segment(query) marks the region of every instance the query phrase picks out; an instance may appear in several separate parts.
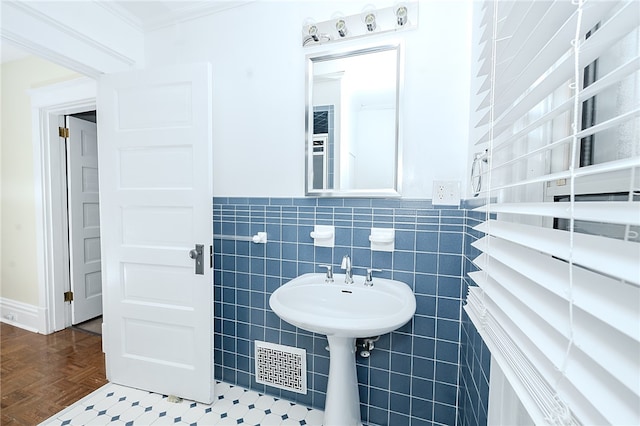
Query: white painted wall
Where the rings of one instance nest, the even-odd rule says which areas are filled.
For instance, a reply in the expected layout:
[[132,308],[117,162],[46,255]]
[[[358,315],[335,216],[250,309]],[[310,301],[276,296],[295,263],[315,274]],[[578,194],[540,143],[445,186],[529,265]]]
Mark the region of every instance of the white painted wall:
[[[71,9],[50,8],[49,2],[3,2],[0,35],[35,53],[91,76],[137,67],[183,62],[211,61],[214,71],[214,195],[219,196],[304,196],[304,55],[350,46],[357,47],[361,42],[344,42],[304,49],[301,45],[301,28],[305,18],[312,17],[318,21],[329,20],[338,10],[347,15],[361,13],[365,1],[277,1],[261,0],[213,15],[192,20],[148,34],[144,41],[140,30],[117,21],[111,12],[97,13],[98,3]],[[470,34],[471,0],[442,1],[420,2],[419,29],[386,36],[367,37],[362,43],[385,42],[401,38],[405,47],[405,101],[402,106],[404,139],[403,196],[407,198],[431,198],[432,180],[461,180],[465,187],[469,100]],[[0,295],[28,314],[39,303],[36,267],[27,261],[35,246],[33,181],[34,177],[30,111],[25,90],[75,76],[71,71],[31,57],[22,66],[2,66],[2,136],[1,167],[2,222]],[[376,1],[375,6],[380,8],[392,5],[393,1]],[[76,18],[85,20],[76,27],[66,27]],[[145,57],[140,57],[143,44]]]
[[[467,177],[466,164],[470,85],[471,1],[438,1],[420,2],[419,29],[396,34],[368,37],[358,42],[342,42],[311,48],[301,47],[301,28],[307,16],[319,21],[329,20],[337,10],[346,15],[360,13],[368,2],[290,1],[261,1],[152,32],[146,38],[146,66],[155,66],[172,63],[210,61],[214,71],[214,195],[219,196],[304,196],[304,62],[306,54],[361,43],[382,42],[400,38],[405,42],[405,66],[403,118],[404,145],[403,198],[431,198],[432,180],[460,180],[465,188]],[[375,6],[380,8],[392,5],[392,1],[376,1]]]
[[376,167],[377,164],[388,164],[389,160],[394,158],[395,152],[392,145],[387,142],[394,139],[395,131],[394,121],[395,117],[395,109],[359,108],[353,119],[355,123],[356,134],[354,139],[355,151],[357,157],[354,180],[355,187],[367,189],[388,188],[393,187],[394,175],[392,168]]
[[34,163],[32,137],[32,123],[30,98],[27,91],[33,88],[78,77],[77,73],[32,56],[27,58],[2,64],[0,68],[1,80],[1,155],[0,184],[1,192],[0,215],[1,219],[0,294],[1,298],[36,306],[39,304],[36,247],[36,220],[35,216],[36,204],[34,188]]
[[[32,135],[33,117],[27,90],[78,77],[80,73],[94,78],[105,72],[116,72],[144,66],[144,35],[141,29],[123,19],[103,2],[0,2],[0,38],[37,56],[4,64],[1,69],[2,81],[2,127],[0,205],[1,228],[0,279],[0,321],[7,322],[32,331],[49,332],[65,323],[49,324],[45,298],[54,294],[46,295],[43,279],[44,259],[39,255],[44,244],[53,244],[42,239],[42,203],[41,185],[34,185],[41,175],[39,163],[35,164]],[[60,255],[49,246],[53,257]],[[56,277],[54,285],[63,285]],[[71,95],[78,94],[72,88]]]

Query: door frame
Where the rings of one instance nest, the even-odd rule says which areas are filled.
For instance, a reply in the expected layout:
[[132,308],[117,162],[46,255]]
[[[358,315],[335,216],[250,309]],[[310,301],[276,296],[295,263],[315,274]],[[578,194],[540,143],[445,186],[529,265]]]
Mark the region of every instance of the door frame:
[[85,77],[54,84],[29,91],[32,113],[32,136],[34,167],[34,193],[36,205],[36,265],[37,269],[39,302],[38,309],[38,333],[49,334],[67,327],[71,325],[71,305],[63,301],[63,294],[67,289],[69,281],[69,244],[66,230],[68,219],[66,201],[66,171],[62,160],[65,154],[64,145],[59,142],[58,127],[64,126],[64,115],[96,110],[96,80]]

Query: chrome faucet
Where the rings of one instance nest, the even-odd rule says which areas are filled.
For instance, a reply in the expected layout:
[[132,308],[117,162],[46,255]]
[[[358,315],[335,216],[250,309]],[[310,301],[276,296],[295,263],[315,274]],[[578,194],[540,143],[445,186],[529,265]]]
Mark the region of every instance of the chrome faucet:
[[366,276],[364,284],[366,286],[373,286],[373,272],[382,272],[382,270],[381,269],[367,268],[366,271]]
[[326,274],[325,283],[333,283],[334,281],[333,274],[333,270],[332,265],[326,264],[321,264],[317,266],[321,267],[326,268]]
[[345,283],[348,284],[354,284],[353,275],[351,260],[348,254],[343,257],[341,264],[341,269],[345,269]]

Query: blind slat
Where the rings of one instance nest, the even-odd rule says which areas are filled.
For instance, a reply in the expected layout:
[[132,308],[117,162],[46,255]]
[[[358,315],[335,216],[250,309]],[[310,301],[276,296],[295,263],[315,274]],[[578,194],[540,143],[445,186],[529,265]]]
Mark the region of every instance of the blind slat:
[[[494,220],[490,220],[475,227],[475,229],[505,240],[529,247],[566,260],[572,259],[575,263],[604,274],[624,280],[637,286],[640,285],[640,270],[638,264],[640,257],[640,244],[591,235],[579,234],[573,234],[574,246],[570,247],[569,242],[570,232]],[[608,252],[608,262],[602,262],[602,251]]]
[[[510,135],[503,137],[502,140],[498,139],[494,140],[494,150],[510,144],[518,140],[535,129],[552,120],[563,113],[570,110],[573,105],[573,99],[568,99],[568,100],[560,104],[525,127],[518,131]],[[476,143],[478,145],[487,141],[490,136],[489,131],[486,134],[482,135]]]
[[579,101],[581,102],[600,93],[604,90],[621,81],[634,72],[640,70],[640,56],[635,56],[606,75],[600,78],[581,91],[579,95]]
[[[538,347],[544,347],[550,360],[560,369],[564,355],[564,342],[574,338],[576,345],[590,354],[591,362],[606,370],[618,383],[637,395],[640,393],[640,385],[635,377],[629,377],[628,371],[632,370],[634,359],[630,359],[627,353],[617,350],[621,346],[629,349],[635,347],[633,353],[638,354],[638,342],[628,336],[617,331],[591,315],[581,314],[580,321],[575,321],[573,337],[569,330],[573,324],[568,321],[569,303],[565,298],[536,291],[541,286],[531,285],[528,278],[500,262],[490,262],[486,255],[481,255],[474,262],[485,271],[490,271],[490,276],[482,272],[469,274],[474,280],[478,280],[485,293],[501,306],[503,310],[507,309],[510,318],[517,322],[522,331],[531,338]],[[557,340],[547,338],[551,333],[549,327],[566,338],[556,348]],[[593,329],[603,335],[597,342],[585,336]],[[578,317],[581,311],[575,311],[574,316]],[[590,325],[589,329],[585,330],[585,324]],[[564,288],[565,293],[569,290]],[[559,348],[559,353],[555,350]]]
[[488,193],[505,189],[524,186],[536,183],[543,183],[566,179],[570,179],[572,176],[579,177],[593,176],[612,172],[625,171],[640,167],[640,157],[633,157],[584,167],[574,170],[567,170],[534,177],[510,183],[495,185],[492,188],[481,190],[480,193]]
[[491,61],[487,60],[485,60],[478,69],[477,77],[489,76],[491,72]]
[[487,78],[486,77],[478,90],[477,94],[482,94],[486,92],[488,93],[490,90],[491,83],[491,79]]
[[595,201],[589,202],[581,202],[575,203],[572,211],[569,203],[552,203],[548,202],[532,203],[515,203],[489,204],[479,207],[473,210],[480,211],[498,213],[507,213],[562,218],[569,219],[572,215],[577,220],[600,222],[604,222],[616,224],[640,226],[640,202],[605,201],[601,202]]
[[[574,66],[572,57],[566,47],[571,38],[560,39],[565,47],[564,54],[561,61],[555,64],[552,72],[547,73],[541,78],[543,72],[548,61],[541,61],[545,64],[541,68],[531,65],[527,66],[518,80],[519,84],[515,84],[509,89],[496,91],[495,112],[497,119],[495,125],[495,135],[500,134],[509,127],[509,123],[515,120],[530,110],[564,82],[568,81],[572,76]],[[580,58],[581,66],[583,67],[594,61],[614,43],[637,26],[637,20],[633,21],[640,11],[640,2],[628,2],[591,37],[584,41],[584,54]],[[547,54],[558,59],[555,53],[543,49],[540,54]],[[609,7],[614,3],[600,2]],[[523,94],[516,100],[514,93]],[[598,11],[600,6],[594,6]]]
[[[640,318],[640,302],[631,286],[622,287],[614,296],[607,289],[616,287],[617,282],[613,279],[573,265],[572,270],[575,279],[572,294],[574,304],[584,311],[597,318],[606,325],[634,339],[640,340],[640,329],[637,325]],[[566,262],[511,242],[491,237],[484,237],[474,242],[473,246],[492,258],[503,264],[508,265],[514,270],[559,297],[568,300],[569,296],[568,287],[568,278],[570,265]]]
[[[578,98],[581,103],[590,98],[599,94],[603,91],[618,83],[628,76],[632,73],[640,70],[640,56],[636,56],[590,85],[579,93]],[[497,138],[494,142],[494,151],[499,148],[514,142],[528,134],[535,129],[552,120],[561,114],[571,109],[574,103],[574,99],[569,98],[514,134],[501,138]],[[488,139],[489,135],[487,131],[487,134],[483,135],[476,144],[485,143]]]
[[[553,74],[561,74],[564,78],[557,77],[556,81],[566,81],[572,74],[572,65],[570,57],[570,41],[575,37],[575,29],[578,17],[576,10],[563,25],[553,33],[554,29],[537,33],[537,37],[546,42],[539,50],[533,50],[537,53],[532,57],[528,54],[531,59],[528,63],[522,63],[517,70],[521,72],[517,77],[500,79],[497,75],[496,90],[500,97],[496,101],[496,116],[501,116],[512,103],[522,94],[527,92],[530,87],[541,81],[541,77],[553,70]],[[582,19],[584,26],[582,31],[583,35],[598,22],[602,14],[615,6],[616,2],[590,2],[591,7],[589,13],[583,13]],[[501,52],[493,53],[498,56]],[[563,61],[558,62],[559,58]]]
[[486,94],[480,103],[479,103],[477,108],[476,111],[487,109],[490,105],[491,101],[491,98],[490,93],[486,93]]
[[576,134],[576,137],[580,139],[596,134],[603,131],[614,127],[620,124],[628,121],[636,117],[640,116],[640,107],[619,115],[618,115],[610,119],[581,131]]
[[[540,352],[539,348],[546,347],[528,343],[532,336],[524,333],[520,324],[523,318],[511,315],[511,306],[504,304],[499,295],[495,298],[479,288],[469,288],[468,301],[465,310],[487,344],[492,354],[499,362],[502,370],[507,368],[521,380],[514,382],[514,390],[523,382],[527,383],[535,382],[536,395],[531,394],[531,389],[517,389],[520,398],[534,419],[540,414],[540,405],[546,409],[543,419],[535,422],[536,424],[577,424],[574,418],[563,415],[561,406],[556,406],[553,401],[543,401],[550,396],[555,399],[553,390],[548,387],[546,378],[556,376],[554,368],[548,368],[549,357],[545,350]],[[577,346],[569,353],[570,362],[565,373],[566,380],[561,381],[556,385],[558,390],[563,392],[560,399],[568,402],[572,412],[579,414],[578,418],[591,419],[585,424],[637,424],[639,419],[636,403],[637,394],[616,380],[612,380],[608,367],[610,363],[597,363]],[[482,287],[487,283],[486,274],[476,272],[468,274]],[[634,376],[630,377],[626,369],[627,381],[633,386]],[[554,409],[558,418],[555,423],[553,419]],[[615,351],[618,345],[613,345],[610,351]],[[538,400],[534,402],[530,401],[532,397]]]
[[[629,371],[633,371],[634,365],[640,355],[640,349],[639,342],[624,334],[620,334],[617,330],[603,327],[602,323],[598,319],[579,310],[576,310],[573,331],[573,343],[590,359],[592,364],[596,364],[617,380],[619,384],[625,387],[628,392],[632,392],[637,398],[640,394],[640,380],[636,377],[629,375]],[[627,351],[620,351],[619,347],[625,347]]]
[[[559,415],[562,410],[558,403],[555,392],[545,379],[548,375],[553,375],[556,369],[547,357],[545,353],[536,346],[530,340],[502,309],[500,305],[496,303],[482,291],[478,288],[470,287],[467,298],[468,302],[464,308],[491,352],[492,357],[496,359],[518,395],[521,401],[536,424],[545,424],[555,417]],[[570,413],[565,425],[578,425],[576,420]],[[477,279],[482,282],[480,275],[476,274]]]
[[482,253],[472,262],[484,271],[491,271],[490,277],[500,288],[495,290],[507,292],[525,306],[529,311],[528,316],[537,316],[531,323],[545,323],[544,328],[552,328],[558,333],[568,338],[570,334],[570,327],[565,314],[568,309],[568,300],[540,286],[531,284],[532,279],[524,276],[515,270],[494,258]]
[[[640,424],[640,413],[637,406],[637,394],[629,392],[628,388],[619,385],[617,381],[611,380],[610,373],[607,369],[599,368],[583,351],[575,350],[570,355],[570,360],[564,376],[577,389],[584,401],[572,405],[577,411],[583,408],[585,404],[590,404],[598,413],[598,418],[606,418],[604,422],[589,421],[583,424],[594,425],[602,424],[621,425],[635,425]],[[625,373],[629,376],[630,370]]]
[[498,290],[500,286],[492,277],[482,272],[473,272],[468,274],[478,286],[482,288],[485,296],[491,299],[519,329],[521,334],[528,340],[531,347],[545,348],[541,355],[556,369],[560,368],[563,360],[566,348],[565,343],[566,339],[563,335],[547,325],[542,323],[535,317],[533,312],[523,303],[507,292],[503,292]]
[[492,21],[494,12],[493,9],[495,6],[493,2],[486,2],[483,4],[484,12],[479,26],[484,28],[484,33],[491,33],[492,25],[488,25]]
[[472,248],[480,253],[472,262],[480,269],[468,274],[477,286],[470,286],[465,310],[536,424],[640,424],[640,243],[637,235],[640,219],[640,127],[638,95],[640,88],[640,2],[636,0],[516,1],[488,0],[482,36],[486,44],[478,61],[484,61],[485,83],[477,95],[477,117],[488,111],[474,130],[477,144],[487,144],[487,163],[474,176],[480,187],[474,193],[486,197],[486,206],[475,210],[486,212],[486,221],[474,227]]
[[[522,73],[525,67],[530,67],[531,52],[540,52],[549,42],[548,35],[556,33],[561,30],[566,21],[575,11],[575,7],[569,2],[563,1],[543,2],[517,2],[516,7],[528,7],[525,23],[519,22],[511,28],[513,32],[509,35],[510,43],[499,52],[509,59],[507,63],[497,69],[495,78],[497,82],[496,88],[500,91],[504,89]],[[563,37],[559,34],[556,38],[558,51],[566,50],[566,46],[562,44]],[[548,51],[553,55],[557,53],[547,46]],[[566,32],[568,33],[570,25],[566,25]]]

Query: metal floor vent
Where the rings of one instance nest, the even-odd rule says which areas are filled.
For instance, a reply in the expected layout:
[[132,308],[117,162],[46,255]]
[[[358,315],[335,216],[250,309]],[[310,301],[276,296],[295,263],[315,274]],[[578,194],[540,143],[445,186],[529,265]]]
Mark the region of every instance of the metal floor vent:
[[288,346],[279,345],[261,341],[255,341],[255,362],[256,382],[299,393],[306,394],[307,392],[306,350]]

